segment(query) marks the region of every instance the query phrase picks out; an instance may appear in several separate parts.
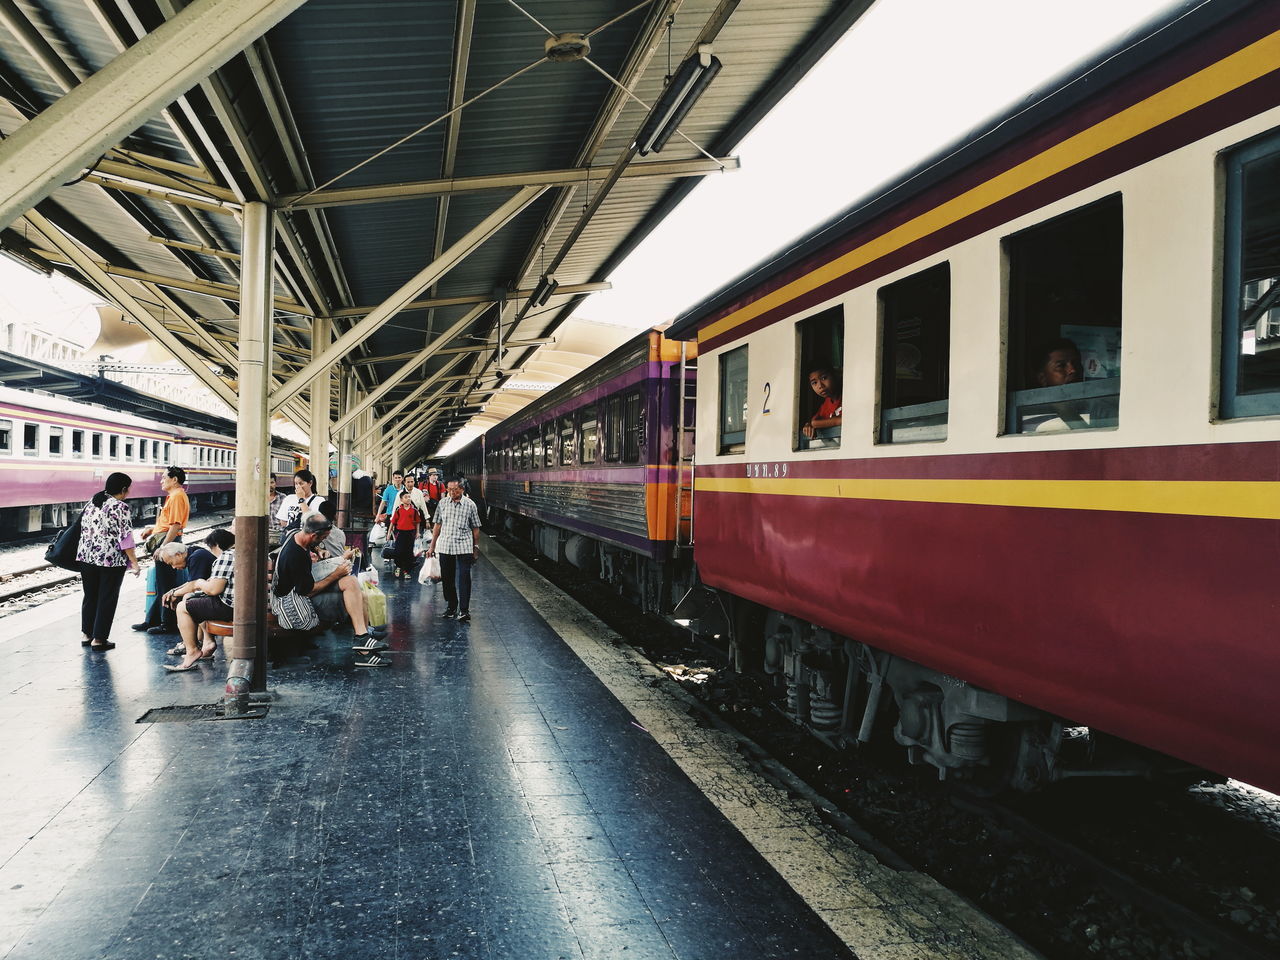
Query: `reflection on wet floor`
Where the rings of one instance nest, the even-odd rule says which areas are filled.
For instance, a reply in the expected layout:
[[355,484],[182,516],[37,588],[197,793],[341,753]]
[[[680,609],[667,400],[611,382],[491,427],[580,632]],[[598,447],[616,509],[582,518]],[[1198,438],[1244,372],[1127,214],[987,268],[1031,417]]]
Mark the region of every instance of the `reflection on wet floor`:
[[61,600],[0,644],[1,718],[8,748],[0,762],[0,788],[8,815],[0,824],[0,954],[9,958],[331,957],[660,958],[850,957],[848,950],[727,821],[489,563],[477,566],[472,624],[443,620],[437,587],[389,583],[391,669],[356,670],[347,630],[274,651],[271,686],[281,697],[265,720],[226,722],[136,724],[147,708],[217,699],[225,676],[223,656],[191,673],[171,675],[160,669],[171,638],[133,634],[127,626],[141,599],[135,586],[122,600],[111,653],[89,653],[80,648],[75,605]]

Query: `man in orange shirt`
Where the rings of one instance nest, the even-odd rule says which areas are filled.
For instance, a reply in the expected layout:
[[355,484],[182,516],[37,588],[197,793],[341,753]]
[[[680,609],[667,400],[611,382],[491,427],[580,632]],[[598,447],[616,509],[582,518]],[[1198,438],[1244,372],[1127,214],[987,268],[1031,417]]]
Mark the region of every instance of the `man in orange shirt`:
[[[166,492],[167,498],[154,524],[143,531],[141,538],[144,542],[152,536],[164,534],[155,548],[180,539],[190,516],[190,503],[184,488],[186,477],[185,470],[177,466],[169,466],[161,483],[162,490]],[[162,603],[161,599],[165,593],[177,586],[177,571],[166,563],[155,562],[155,596],[144,622],[132,625],[133,629],[154,634],[170,634],[178,632],[175,612]]]

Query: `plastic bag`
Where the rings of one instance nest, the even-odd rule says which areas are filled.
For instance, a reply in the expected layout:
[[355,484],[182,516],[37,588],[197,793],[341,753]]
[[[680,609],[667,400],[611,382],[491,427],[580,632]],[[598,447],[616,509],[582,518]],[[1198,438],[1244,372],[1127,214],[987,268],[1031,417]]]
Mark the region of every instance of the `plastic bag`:
[[388,536],[386,527],[381,524],[376,524],[369,530],[369,537],[368,541],[370,546],[380,546],[387,542]]
[[384,627],[387,623],[387,603],[386,596],[377,584],[364,581],[360,584],[364,601],[368,627]]
[[420,536],[415,539],[413,547],[413,557],[420,557],[424,555],[428,548],[430,541],[429,537],[424,536]]
[[362,589],[365,584],[371,584],[375,586],[379,585],[379,575],[377,569],[372,566],[358,574],[358,579],[362,586]]
[[[434,581],[439,582],[442,578],[440,563],[438,555],[433,555],[428,558],[423,566],[420,576],[420,582]],[[428,579],[422,579],[423,575]]]

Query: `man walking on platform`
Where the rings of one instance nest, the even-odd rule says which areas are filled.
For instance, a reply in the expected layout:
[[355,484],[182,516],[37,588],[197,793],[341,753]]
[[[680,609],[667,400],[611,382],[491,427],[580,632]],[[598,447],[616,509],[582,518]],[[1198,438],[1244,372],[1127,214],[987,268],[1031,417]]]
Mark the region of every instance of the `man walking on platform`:
[[[147,543],[153,554],[163,545],[180,539],[190,516],[190,503],[184,488],[186,476],[184,468],[169,465],[160,486],[168,496],[154,524],[143,531],[141,538]],[[178,633],[175,611],[163,605],[162,597],[177,585],[177,570],[168,564],[157,561],[155,565],[155,596],[143,623],[132,625],[134,630],[157,634]]]
[[464,497],[461,482],[457,480],[449,480],[446,489],[447,497],[441,501],[434,518],[433,537],[428,556],[438,555],[447,608],[444,614],[446,618],[456,617],[461,622],[470,622],[471,569],[479,553],[478,546],[480,524],[477,507],[470,498]]

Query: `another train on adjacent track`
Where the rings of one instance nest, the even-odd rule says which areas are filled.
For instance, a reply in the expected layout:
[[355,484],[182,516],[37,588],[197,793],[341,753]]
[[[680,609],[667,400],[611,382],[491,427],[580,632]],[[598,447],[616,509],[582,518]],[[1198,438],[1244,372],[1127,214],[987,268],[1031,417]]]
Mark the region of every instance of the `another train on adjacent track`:
[[[834,743],[856,743],[888,728],[914,759],[948,774],[1027,790],[1069,776],[1202,769],[1280,790],[1280,715],[1269,706],[1280,683],[1280,102],[1280,4],[1213,0],[1186,3],[753,269],[660,332],[648,332],[491,431],[465,454],[494,523],[527,536],[543,553],[601,572],[653,610],[696,607],[704,630],[727,638],[739,669],[774,676],[791,717]],[[805,431],[819,403],[809,379],[825,367],[843,403],[838,426]]]
[[[160,484],[168,465],[182,466],[187,475],[187,492],[195,510],[226,508],[231,504],[235,480],[235,438],[211,432],[180,427],[46,393],[0,387],[0,465],[6,482],[0,485],[0,535],[10,537],[65,525],[94,493],[102,489],[107,474],[120,470],[133,478],[130,501],[136,522],[152,518],[164,497]],[[306,458],[283,443],[271,444],[272,470],[278,484],[291,489],[291,473],[306,464]]]

